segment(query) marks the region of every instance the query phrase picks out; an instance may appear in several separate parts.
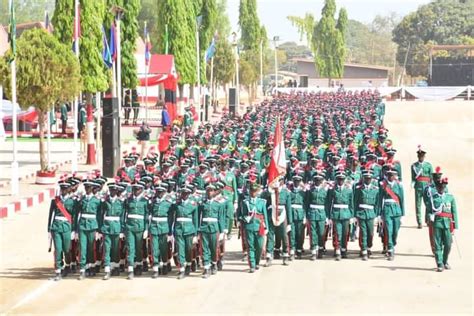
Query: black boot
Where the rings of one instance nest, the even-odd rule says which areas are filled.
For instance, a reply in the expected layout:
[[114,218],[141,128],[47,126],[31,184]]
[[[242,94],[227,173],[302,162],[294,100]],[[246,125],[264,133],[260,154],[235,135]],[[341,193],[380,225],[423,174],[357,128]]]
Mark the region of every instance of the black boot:
[[266,260],[265,267],[270,267],[272,264],[272,259],[271,258],[267,258]]
[[301,250],[297,250],[297,257],[295,257],[299,260],[302,259],[302,254]]
[[343,251],[342,253],[342,257],[343,259],[347,259],[347,251]]
[[316,254],[312,254],[310,259],[311,261],[315,261],[317,259],[317,255]]
[[218,260],[217,263],[217,269],[218,271],[222,271],[223,267],[223,263],[222,260]]
[[280,255],[280,251],[281,250],[278,249],[274,250],[274,259],[278,260],[278,258],[279,260],[281,256]]
[[148,272],[149,268],[148,263],[148,261],[143,261],[143,272]]
[[76,273],[76,264],[72,264],[71,267],[71,273],[74,273],[72,274]]
[[87,272],[84,271],[80,272],[78,279],[78,280],[82,280],[86,278],[86,273]]
[[152,278],[154,279],[158,278],[159,274],[160,274],[159,271],[153,271]]
[[209,278],[210,274],[210,273],[209,269],[204,269],[204,271],[202,277],[202,278],[206,279]]
[[62,279],[61,272],[60,273],[56,273],[54,279],[54,281],[60,281]]
[[139,276],[143,275],[142,274],[143,269],[142,266],[138,265],[135,270],[136,271],[136,275]]
[[100,273],[100,268],[101,268],[100,264],[98,265],[96,265],[94,271],[94,277],[96,273]]
[[186,275],[185,272],[186,271],[181,271],[178,273],[178,277],[176,278],[180,279],[184,279]]
[[192,272],[196,272],[197,268],[197,265],[196,260],[193,260],[191,264],[191,270]]
[[283,265],[289,265],[288,260],[289,262],[289,258],[285,256],[283,258]]
[[120,272],[125,272],[125,268],[124,264],[120,264],[120,268],[119,266]]
[[186,265],[185,270],[185,272],[184,272],[186,276],[190,275],[191,271],[191,267],[190,265]]
[[71,270],[69,266],[66,266],[65,269],[62,270],[62,277],[67,277],[69,274]]
[[214,275],[217,273],[217,268],[216,264],[212,263],[211,266],[211,274]]

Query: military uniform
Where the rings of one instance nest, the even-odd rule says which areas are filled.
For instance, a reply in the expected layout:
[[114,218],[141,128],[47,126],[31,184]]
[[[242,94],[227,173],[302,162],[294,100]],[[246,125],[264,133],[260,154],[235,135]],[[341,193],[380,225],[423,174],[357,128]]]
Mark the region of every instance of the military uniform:
[[[356,185],[354,193],[354,202],[355,216],[357,219],[360,232],[359,237],[359,244],[363,260],[367,260],[370,254],[369,251],[371,250],[374,232],[374,219],[380,214],[379,208],[380,204],[379,193],[379,187],[371,182],[369,184],[363,183]],[[364,173],[364,177],[371,177],[371,173]]]
[[[295,183],[295,187],[291,191],[291,202],[292,220],[292,226],[290,234],[291,238],[290,242],[291,246],[290,253],[293,257],[295,249],[298,259],[301,259],[302,253],[305,234],[306,216],[306,208],[305,197],[306,193],[303,184],[297,186]],[[299,175],[292,178],[295,181],[301,181],[302,179]]]
[[[98,231],[99,225],[99,219],[101,208],[101,200],[95,195],[91,193],[83,196],[79,203],[79,213],[77,223],[77,227],[79,236],[80,248],[80,279],[84,279],[86,270],[88,270],[89,275],[95,275],[96,258],[95,257],[95,242],[99,237]],[[83,184],[86,186],[91,185],[91,186],[100,185],[90,181],[87,181]]]
[[[349,234],[349,229],[350,219],[353,218],[353,191],[351,185],[347,183],[343,183],[342,185],[335,184],[333,188],[329,191],[328,204],[330,207],[330,218],[333,223],[333,244],[335,249],[336,259],[337,260],[347,256],[347,245]],[[345,178],[343,172],[336,174],[336,178]]]
[[268,227],[268,222],[266,210],[266,201],[263,199],[255,197],[247,197],[244,201],[240,219],[244,226],[247,240],[248,254],[248,260],[251,273],[258,269],[264,244],[264,238],[266,231],[266,227]]
[[[71,239],[74,239],[73,227],[75,224],[74,220],[77,210],[77,204],[75,200],[72,196],[66,193],[57,196],[51,200],[48,222],[48,232],[54,244],[54,254],[55,280],[61,280],[62,274],[65,276],[70,272],[71,256],[70,250],[71,246]],[[61,189],[68,189],[71,184],[64,182],[60,184]]]
[[[179,274],[178,278],[183,278],[186,273],[187,276],[190,272],[190,269],[192,258],[193,239],[196,237],[198,225],[198,211],[197,204],[194,200],[187,198],[188,199],[179,201],[174,207],[174,215],[175,219],[174,226],[176,243],[178,250]],[[188,191],[191,193],[189,189],[182,189]]]
[[[380,187],[381,211],[380,213],[384,223],[388,250],[387,255],[389,260],[394,260],[394,248],[397,243],[398,232],[401,224],[401,217],[405,215],[404,204],[404,196],[402,184],[398,181],[394,179],[391,183],[387,180],[382,181]],[[397,173],[393,169],[390,173]]]
[[[435,258],[439,273],[444,269],[451,269],[448,263],[448,259],[451,248],[452,240],[452,232],[459,227],[458,220],[458,215],[456,203],[454,196],[452,194],[444,192],[444,188],[440,188],[443,193],[436,192],[431,195],[430,200],[431,205],[430,220],[432,222],[435,245]],[[447,184],[447,179],[441,180],[442,184]]]
[[[415,190],[415,200],[416,218],[419,228],[421,228],[422,222],[422,218],[421,205],[423,198],[423,192],[427,186],[431,183],[432,179],[432,174],[433,170],[432,166],[429,162],[423,161],[418,161],[413,163],[411,167],[411,177],[412,185]],[[416,153],[424,155],[425,152],[420,147]]]
[[[143,257],[143,240],[147,238],[148,234],[148,208],[149,202],[142,193],[137,196],[134,193],[126,202],[126,218],[125,227],[128,250],[128,255],[127,259],[128,263],[128,278],[133,279],[135,268],[138,276],[142,273]],[[134,191],[138,186],[143,191],[144,183],[138,183],[133,185]]]
[[324,247],[324,236],[329,213],[328,200],[329,185],[326,183],[322,183],[318,186],[313,184],[306,193],[306,201],[307,205],[306,210],[306,216],[309,222],[309,226],[311,257],[312,261],[317,257],[322,258],[323,252],[318,251]]

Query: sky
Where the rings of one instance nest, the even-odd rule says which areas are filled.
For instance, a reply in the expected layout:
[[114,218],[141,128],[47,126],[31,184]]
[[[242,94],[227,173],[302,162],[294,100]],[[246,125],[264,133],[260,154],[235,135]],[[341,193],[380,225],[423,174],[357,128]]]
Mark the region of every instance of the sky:
[[[311,13],[319,19],[320,13],[325,0],[257,0],[258,6],[258,12],[261,23],[266,27],[269,38],[278,35],[281,41],[294,41],[299,42],[299,35],[296,28],[292,26],[286,17],[292,15],[303,17],[307,12]],[[349,19],[357,20],[366,23],[370,23],[377,14],[386,15],[391,12],[396,12],[398,15],[403,16],[411,12],[416,10],[419,6],[430,2],[430,0],[336,0],[337,8],[345,7],[348,12]],[[238,22],[239,0],[228,0],[228,13],[233,31],[238,29]]]

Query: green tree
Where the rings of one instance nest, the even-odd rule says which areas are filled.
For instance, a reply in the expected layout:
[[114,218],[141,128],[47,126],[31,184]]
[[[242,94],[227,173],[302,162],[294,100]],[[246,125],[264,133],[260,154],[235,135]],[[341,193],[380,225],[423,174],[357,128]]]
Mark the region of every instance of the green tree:
[[73,33],[74,13],[74,1],[62,0],[57,0],[56,3],[54,14],[52,18],[52,23],[54,26],[54,30],[53,34],[60,42],[65,43],[71,43],[73,37]]
[[[44,21],[45,11],[49,12],[50,17],[54,9],[55,0],[14,0],[16,20],[17,24],[29,22],[33,22]],[[8,8],[8,4],[9,0],[0,0],[0,24],[4,25],[8,24],[9,13]]]
[[[121,78],[122,84],[124,88],[133,89],[137,86],[138,82],[137,73],[137,65],[135,57],[136,45],[136,41],[139,35],[138,17],[140,10],[140,0],[128,0],[123,2],[124,14],[121,23],[121,57],[122,61]],[[139,26],[143,29],[143,25]]]
[[[81,79],[78,59],[73,54],[69,45],[63,45],[52,35],[42,29],[32,29],[24,32],[17,42],[16,66],[17,72],[17,95],[19,104],[25,109],[32,105],[37,110],[40,135],[39,143],[41,171],[46,171],[48,164],[45,154],[44,136],[47,112],[57,103],[72,100],[81,91]],[[11,55],[9,50],[6,55],[0,59],[0,82],[6,89],[6,95],[11,96],[10,82],[11,78],[10,68],[7,62]]]
[[202,23],[200,28],[199,37],[200,45],[201,77],[201,84],[207,83],[206,72],[206,66],[205,53],[211,42],[214,35],[216,31],[217,15],[217,5],[215,0],[202,0],[202,5],[200,15],[202,18]]
[[344,9],[339,14],[339,18],[337,23],[334,16],[336,12],[336,7],[335,0],[326,0],[322,12],[322,17],[314,29],[312,40],[312,45],[315,58],[315,63],[320,76],[328,78],[330,83],[332,78],[340,78],[343,76],[345,56],[344,34],[347,23],[347,14]]
[[316,23],[316,21],[314,17],[311,13],[306,13],[304,17],[303,18],[295,16],[288,16],[287,18],[292,24],[292,25],[296,27],[300,36],[300,41],[302,41],[304,37],[305,38],[309,46],[312,42],[313,31]]
[[239,13],[239,24],[241,31],[241,39],[242,49],[247,50],[258,51],[260,43],[261,35],[261,27],[258,16],[257,9],[257,4],[256,0],[241,0],[240,4],[241,10],[241,16]]
[[157,27],[159,36],[158,47],[158,52],[164,52],[166,43],[165,34],[165,26],[168,25],[168,40],[169,54],[174,55],[176,68],[180,77],[179,81],[181,93],[183,84],[193,84],[197,81],[196,76],[196,59],[195,32],[196,22],[193,4],[187,1],[165,0],[158,1]]
[[152,44],[152,53],[162,53],[158,51],[158,46],[159,36],[158,32],[157,23],[158,9],[159,1],[153,0],[141,0],[141,8],[140,12],[138,16],[138,25],[142,26],[146,20],[149,34],[150,34],[150,40]]
[[404,17],[401,22],[397,25],[393,31],[393,41],[398,44],[397,57],[397,61],[403,65],[406,56],[408,57],[406,70],[408,75],[415,76],[427,76],[428,72],[429,50],[429,45],[436,44],[461,44],[465,41],[465,37],[474,37],[474,20],[472,17],[474,10],[474,1],[470,0],[463,1],[455,0],[437,0],[421,6],[415,11]]

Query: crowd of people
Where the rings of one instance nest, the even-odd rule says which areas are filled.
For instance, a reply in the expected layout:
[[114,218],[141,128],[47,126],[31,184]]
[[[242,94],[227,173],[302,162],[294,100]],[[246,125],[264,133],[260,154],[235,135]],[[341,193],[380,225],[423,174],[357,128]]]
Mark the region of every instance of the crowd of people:
[[[185,120],[184,125],[174,124],[169,132],[169,143],[158,151],[153,146],[145,157],[135,150],[123,153],[123,166],[117,172],[115,181],[109,182],[99,173],[81,180],[77,175],[66,176],[59,182],[60,192],[51,203],[48,227],[55,250],[56,281],[79,268],[79,279],[96,275],[103,267],[105,280],[126,271],[129,280],[150,270],[153,278],[169,274],[175,264],[179,280],[201,269],[203,278],[208,278],[224,268],[226,242],[237,235],[241,242],[243,259],[248,261],[250,274],[259,270],[261,259],[267,267],[280,258],[284,266],[297,259],[321,260],[328,255],[327,241],[331,239],[334,259],[338,261],[348,257],[349,242],[358,240],[359,257],[368,261],[373,254],[374,236],[380,236],[380,248],[388,260],[394,260],[401,219],[405,214],[404,189],[401,183],[402,171],[400,162],[395,159],[396,151],[384,125],[385,106],[379,94],[373,91],[350,92],[341,91],[334,93],[303,93],[281,94],[254,107],[249,107],[244,115],[235,117],[223,116],[219,122],[196,125],[193,120]],[[447,178],[443,178],[438,167],[433,171],[431,165],[424,161],[426,151],[420,146],[417,151],[419,159],[412,167],[412,178],[417,196],[417,215],[422,200],[426,206],[425,220],[429,227],[438,270],[449,269],[448,258],[451,242],[451,229],[458,226],[456,205],[453,196],[447,192]],[[281,122],[287,162],[287,172],[269,187],[268,168],[272,157],[273,137],[277,120]],[[305,235],[309,235],[308,256],[304,252]],[[417,216],[421,228],[421,215]]]

